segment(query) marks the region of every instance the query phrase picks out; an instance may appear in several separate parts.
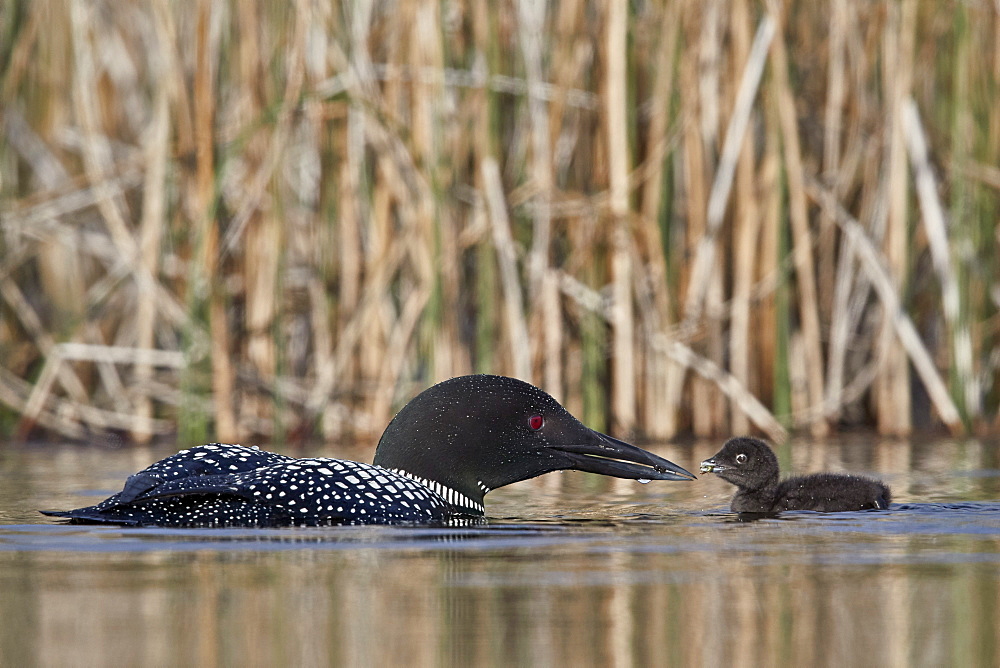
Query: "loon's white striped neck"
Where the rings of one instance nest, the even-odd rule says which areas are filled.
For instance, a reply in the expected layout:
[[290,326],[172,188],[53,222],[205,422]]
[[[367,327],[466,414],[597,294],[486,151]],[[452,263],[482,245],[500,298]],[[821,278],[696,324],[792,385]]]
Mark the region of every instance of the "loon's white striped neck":
[[[436,493],[452,506],[480,514],[486,514],[484,505],[470,498],[466,495],[441,483],[418,476],[399,468],[388,468],[388,470],[412,480],[426,487]],[[484,494],[492,490],[485,486],[481,481],[477,481],[479,487]]]

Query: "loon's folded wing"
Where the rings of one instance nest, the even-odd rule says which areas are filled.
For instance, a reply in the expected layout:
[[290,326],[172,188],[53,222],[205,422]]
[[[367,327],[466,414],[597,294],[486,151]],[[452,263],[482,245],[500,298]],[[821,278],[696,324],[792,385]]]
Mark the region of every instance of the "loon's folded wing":
[[213,443],[184,450],[159,461],[128,478],[117,499],[117,503],[127,503],[144,496],[149,492],[166,483],[174,480],[232,474],[250,471],[288,461],[293,459],[284,455],[262,451],[254,447],[226,444]]

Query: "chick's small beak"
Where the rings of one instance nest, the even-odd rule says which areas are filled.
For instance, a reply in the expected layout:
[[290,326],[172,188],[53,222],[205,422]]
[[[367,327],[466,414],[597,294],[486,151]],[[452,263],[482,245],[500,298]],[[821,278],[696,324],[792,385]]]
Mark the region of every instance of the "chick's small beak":
[[705,473],[716,473],[720,471],[724,470],[725,467],[718,465],[713,459],[709,459],[704,461],[700,464],[700,472]]

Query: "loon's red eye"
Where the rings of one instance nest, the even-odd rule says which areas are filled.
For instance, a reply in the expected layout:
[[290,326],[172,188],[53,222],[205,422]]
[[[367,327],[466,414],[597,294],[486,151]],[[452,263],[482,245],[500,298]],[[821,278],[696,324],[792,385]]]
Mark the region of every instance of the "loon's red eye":
[[537,431],[543,426],[544,422],[544,418],[540,415],[534,415],[530,417],[528,422],[531,429]]

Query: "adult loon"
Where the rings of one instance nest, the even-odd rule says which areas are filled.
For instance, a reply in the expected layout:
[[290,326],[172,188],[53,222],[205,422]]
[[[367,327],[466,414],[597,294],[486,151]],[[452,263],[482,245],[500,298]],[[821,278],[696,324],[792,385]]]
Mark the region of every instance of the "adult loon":
[[427,389],[403,407],[386,428],[377,447],[373,464],[326,458],[298,459],[239,445],[208,444],[181,451],[129,477],[121,491],[95,506],[66,511],[42,511],[48,515],[70,519],[74,523],[173,526],[262,526],[356,524],[437,523],[458,516],[483,516],[485,494],[493,489],[556,470],[571,469],[639,480],[691,480],[694,476],[668,460],[585,427],[548,394],[523,381],[501,376],[476,375],[453,378]]
[[832,512],[888,508],[892,499],[890,489],[880,481],[853,475],[821,473],[789,478],[779,482],[779,465],[776,457],[768,445],[756,438],[739,437],[728,440],[717,454],[701,463],[700,470],[704,473],[714,473],[739,488],[731,502],[731,511],[739,513],[771,513],[787,510],[804,510]]

